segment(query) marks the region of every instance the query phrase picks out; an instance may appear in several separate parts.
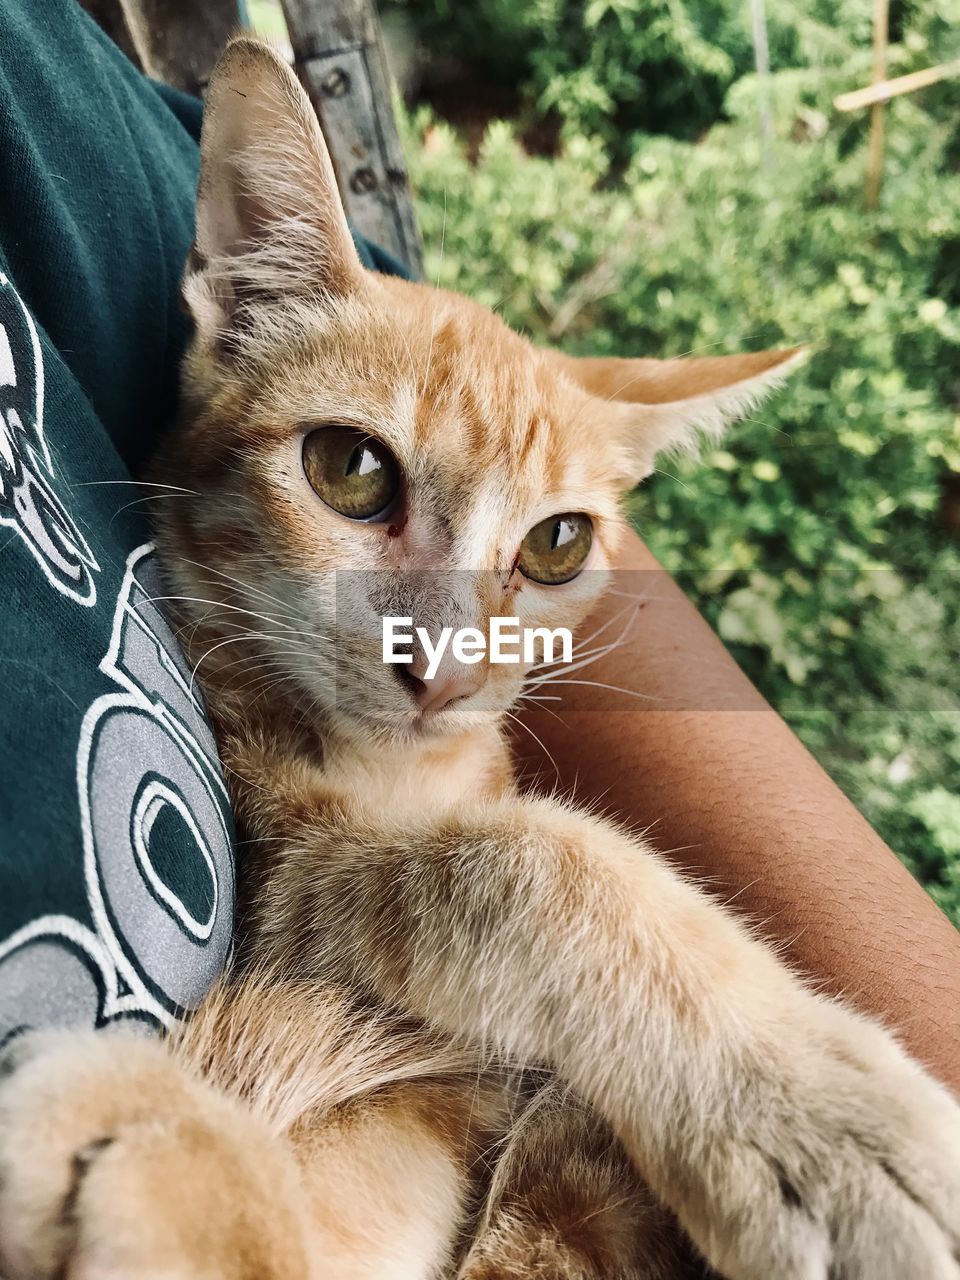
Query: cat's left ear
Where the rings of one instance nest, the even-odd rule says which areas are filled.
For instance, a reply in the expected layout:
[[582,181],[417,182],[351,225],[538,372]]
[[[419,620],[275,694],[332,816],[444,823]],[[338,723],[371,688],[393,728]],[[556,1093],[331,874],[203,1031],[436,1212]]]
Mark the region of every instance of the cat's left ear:
[[208,85],[201,141],[201,167],[196,210],[196,235],[184,282],[184,295],[201,330],[212,324],[226,330],[245,300],[293,295],[343,295],[355,287],[364,274],[347,223],[330,157],[310,101],[293,72],[273,49],[259,41],[244,37],[233,40],[219,60]]
[[545,353],[552,366],[603,402],[618,442],[623,485],[632,487],[652,471],[657,454],[690,449],[703,437],[716,439],[729,423],[751,411],[803,359],[807,349],[800,348],[723,356],[683,358],[665,360],[574,357],[555,352]]

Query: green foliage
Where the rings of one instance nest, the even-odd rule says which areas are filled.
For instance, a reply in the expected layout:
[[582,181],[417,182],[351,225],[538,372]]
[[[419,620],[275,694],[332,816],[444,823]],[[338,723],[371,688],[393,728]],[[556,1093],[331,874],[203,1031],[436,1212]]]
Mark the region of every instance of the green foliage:
[[[522,99],[559,116],[567,137],[582,133],[601,137],[614,159],[625,159],[637,130],[694,138],[720,117],[727,89],[754,64],[749,3],[730,4],[728,0],[512,0],[472,0],[468,5],[449,0],[388,0],[383,7],[411,13],[424,41],[435,51],[469,64],[485,78],[518,86]],[[858,42],[869,39],[869,10],[860,0],[811,0],[802,13],[792,0],[768,0],[768,27],[772,65],[776,68],[805,63],[831,65],[848,57]]]
[[286,28],[279,0],[247,0],[247,9],[248,21],[251,29],[266,38],[280,43],[286,39]]
[[[694,81],[725,87],[711,129],[694,144],[672,135],[632,132],[627,150],[607,144],[617,111],[570,109],[563,153],[551,160],[525,155],[508,123],[494,124],[473,164],[455,134],[421,110],[411,118],[408,150],[419,200],[430,277],[493,305],[530,336],[580,352],[671,355],[810,343],[809,363],[759,413],[703,458],[671,460],[632,500],[636,524],[666,566],[679,575],[746,669],[941,904],[960,922],[960,545],[949,540],[938,515],[942,477],[960,469],[960,177],[955,171],[950,86],[888,108],[886,183],[878,210],[863,209],[867,116],[837,117],[830,106],[834,93],[869,76],[869,33],[862,3],[807,7],[806,25],[788,26],[786,1],[774,5],[777,59],[785,65],[770,85],[775,137],[761,147],[757,126],[757,89],[730,6],[703,4],[696,9],[628,0],[574,6],[551,0],[516,1],[509,14],[515,30],[536,26],[532,68],[559,50],[558,13],[577,28],[556,68],[552,103],[605,99],[615,72],[596,63],[625,41],[624,67],[641,18],[668,12],[678,20],[658,38]],[[948,56],[953,0],[915,0],[894,10],[902,38],[891,59],[907,69]],[[657,89],[656,112],[690,111],[695,95]]]

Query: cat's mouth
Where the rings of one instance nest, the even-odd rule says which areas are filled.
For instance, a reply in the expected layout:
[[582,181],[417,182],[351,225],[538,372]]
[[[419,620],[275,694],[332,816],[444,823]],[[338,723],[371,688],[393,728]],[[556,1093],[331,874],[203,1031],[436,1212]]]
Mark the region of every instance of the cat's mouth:
[[397,666],[392,669],[396,690],[402,697],[398,700],[391,699],[391,709],[383,719],[388,721],[391,728],[403,738],[420,741],[451,736],[475,727],[498,713],[489,704],[489,700],[477,696],[486,684],[485,676],[478,676],[475,668],[467,668],[471,675],[461,677],[439,676],[431,681],[412,675],[407,668]]
[[485,674],[476,672],[475,668],[465,667],[461,671],[439,674],[430,679],[415,675],[407,667],[398,665],[392,668],[400,685],[409,695],[414,707],[413,721],[419,731],[426,732],[447,712],[468,702],[485,684]]

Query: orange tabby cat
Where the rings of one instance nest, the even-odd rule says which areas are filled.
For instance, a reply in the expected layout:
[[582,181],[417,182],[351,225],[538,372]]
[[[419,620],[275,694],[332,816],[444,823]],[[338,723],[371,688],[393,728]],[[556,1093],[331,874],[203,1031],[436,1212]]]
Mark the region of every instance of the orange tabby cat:
[[383,612],[485,628],[492,615],[518,616],[523,626],[574,626],[596,601],[623,527],[618,501],[668,449],[738,413],[790,364],[793,352],[679,362],[574,360],[535,349],[488,312],[457,296],[363,271],[349,236],[323,140],[297,80],[266,47],[241,39],[228,48],[209,87],[195,245],[184,286],[197,334],[185,368],[183,413],[159,474],[192,490],[159,521],[158,543],[213,720],[242,830],[243,934],[234,977],[170,1043],[68,1032],[31,1034],[14,1043],[0,1090],[0,1263],[7,1280],[221,1277],[255,1280],[533,1276],[665,1280],[686,1264],[674,1217],[710,1264],[732,1280],[955,1280],[960,1279],[960,1109],[879,1026],[809,991],[720,907],[670,870],[640,839],[556,799],[517,794],[501,723],[529,673],[523,665],[445,666],[428,682],[420,650],[409,670],[382,663],[377,625]]

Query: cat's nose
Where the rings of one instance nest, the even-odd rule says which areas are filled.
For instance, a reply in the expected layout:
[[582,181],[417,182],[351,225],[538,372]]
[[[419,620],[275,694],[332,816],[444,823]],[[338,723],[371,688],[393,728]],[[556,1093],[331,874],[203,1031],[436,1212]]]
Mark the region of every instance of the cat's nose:
[[427,661],[416,655],[412,664],[395,667],[398,677],[409,691],[424,717],[434,715],[445,707],[470,696],[482,688],[486,679],[486,670],[484,666],[468,666],[453,660],[444,660],[431,680],[426,678]]

